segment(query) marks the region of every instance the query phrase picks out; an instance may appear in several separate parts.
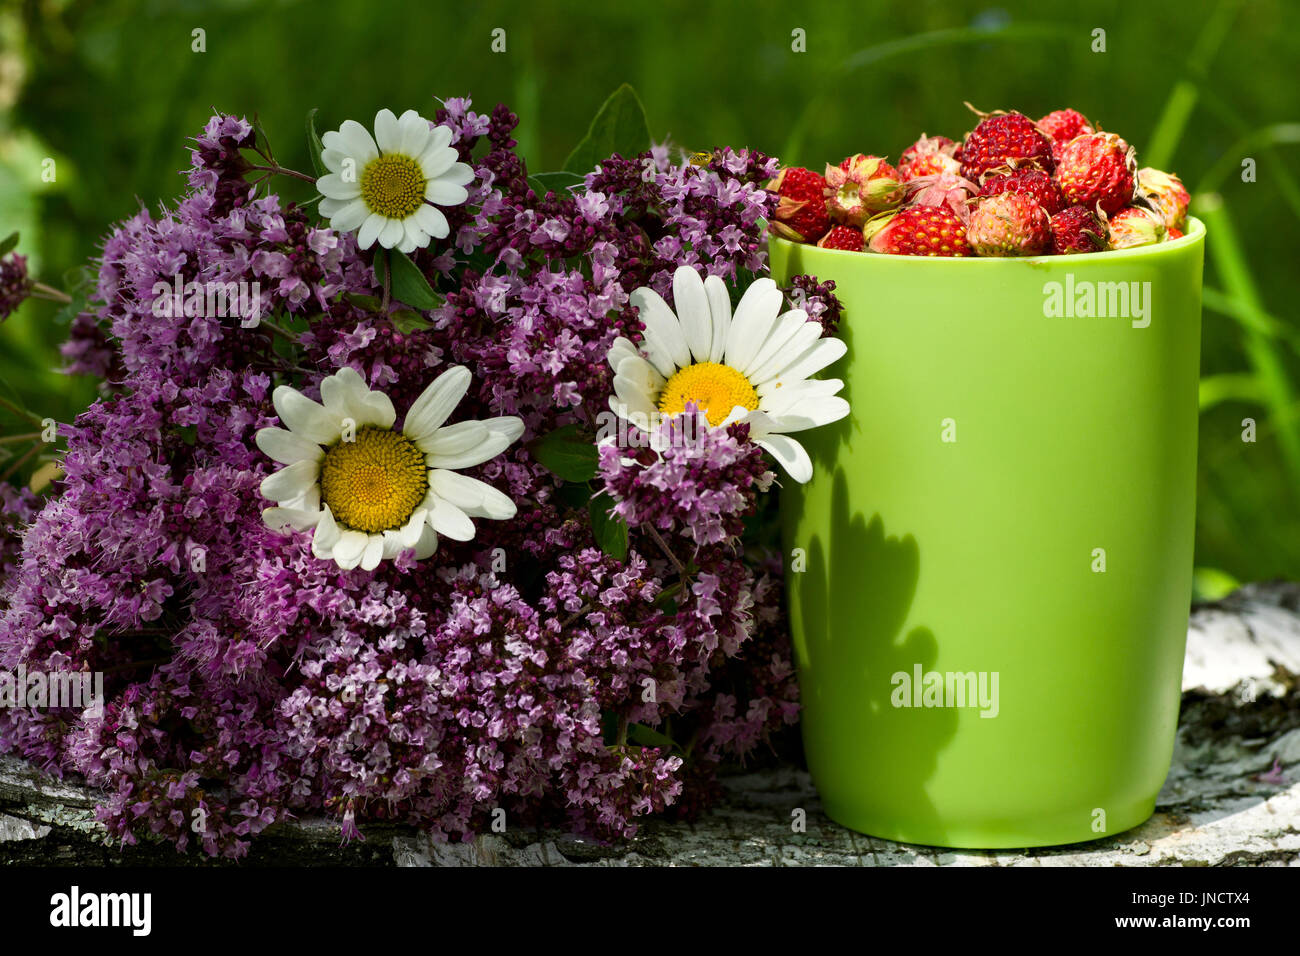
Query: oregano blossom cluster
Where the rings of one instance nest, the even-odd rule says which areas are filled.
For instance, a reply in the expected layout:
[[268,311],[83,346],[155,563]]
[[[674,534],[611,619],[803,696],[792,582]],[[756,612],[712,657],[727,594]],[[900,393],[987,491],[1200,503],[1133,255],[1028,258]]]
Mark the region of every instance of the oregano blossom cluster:
[[[263,829],[305,815],[327,815],[358,839],[374,821],[409,823],[446,840],[471,840],[502,809],[511,825],[551,824],[603,838],[631,835],[646,814],[700,811],[713,796],[717,768],[744,759],[797,717],[797,697],[781,605],[780,564],[766,541],[750,540],[747,521],[769,505],[779,472],[742,422],[680,436],[696,407],[652,426],[660,440],[629,447],[599,440],[612,419],[614,340],[647,340],[634,292],[644,287],[672,302],[674,272],[684,265],[723,280],[735,300],[765,271],[765,220],[773,213],[775,161],[755,151],[726,149],[676,159],[664,145],[602,160],[589,174],[530,177],[511,135],[518,118],[502,105],[483,115],[458,98],[441,104],[402,175],[413,177],[436,148],[441,168],[472,169],[443,191],[437,228],[356,236],[353,192],[334,183],[333,228],[283,174],[259,131],[237,116],[215,115],[197,138],[185,195],[157,212],[142,209],[105,238],[90,301],[76,313],[64,351],[70,371],[105,377],[101,398],[64,426],[63,475],[44,496],[0,486],[0,669],[102,674],[102,707],[0,708],[0,747],[53,773],[81,776],[106,794],[97,816],[120,842],[156,839],[236,858]],[[424,391],[451,371],[465,390],[437,423],[407,434],[446,433],[436,451],[465,477],[441,493],[474,518],[464,489],[488,487],[514,506],[487,508],[468,534],[441,534],[436,550],[392,538],[374,563],[322,558],[311,526],[264,519],[264,483],[278,468],[255,436],[279,428],[271,449],[296,441],[285,414],[328,456],[349,433],[314,433],[306,407],[347,411],[378,399],[431,420]],[[840,315],[831,284],[802,276],[780,296],[823,336]],[[488,423],[511,422],[493,455],[454,457]],[[363,462],[348,476],[358,497],[385,493],[383,465]],[[378,151],[423,119],[377,118]],[[372,405],[362,427],[401,428]],[[200,292],[220,287],[227,307],[214,309]]]

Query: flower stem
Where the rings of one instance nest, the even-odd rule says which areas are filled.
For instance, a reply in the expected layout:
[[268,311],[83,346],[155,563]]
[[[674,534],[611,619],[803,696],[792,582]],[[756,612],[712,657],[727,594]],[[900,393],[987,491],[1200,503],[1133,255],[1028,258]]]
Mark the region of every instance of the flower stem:
[[318,181],[316,177],[294,170],[279,166],[279,164],[272,162],[272,165],[263,165],[253,164],[250,168],[254,170],[264,171],[273,174],[284,175],[299,179],[314,184]]
[[62,303],[63,304],[68,304],[72,302],[71,296],[59,290],[40,282],[34,282],[31,288],[31,293],[32,297],[45,299]]
[[658,531],[650,524],[643,525],[649,535],[653,538],[669,560],[673,565],[676,571],[679,576],[685,576],[685,567],[672,551]]
[[7,409],[22,418],[34,424],[43,424],[44,420],[33,412],[16,404],[0,395],[0,407]]
[[13,461],[10,465],[0,476],[0,481],[6,481],[28,462],[34,455],[44,447],[45,443],[37,441],[30,449]]

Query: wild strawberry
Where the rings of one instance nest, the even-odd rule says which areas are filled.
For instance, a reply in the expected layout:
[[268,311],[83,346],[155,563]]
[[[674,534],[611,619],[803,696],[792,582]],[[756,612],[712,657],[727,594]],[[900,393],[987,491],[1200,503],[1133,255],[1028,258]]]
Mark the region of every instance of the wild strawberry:
[[835,224],[829,231],[816,245],[820,248],[853,251],[860,252],[864,250],[864,238],[860,229]]
[[1167,227],[1181,229],[1185,225],[1187,209],[1190,199],[1189,193],[1177,175],[1160,171],[1150,167],[1138,169],[1136,193],[1140,200],[1159,214]]
[[1168,227],[1165,236],[1165,241],[1169,241],[1181,238],[1185,235],[1178,227]]
[[901,201],[904,191],[898,171],[883,158],[861,154],[856,154],[842,161],[838,166],[827,165],[825,177],[829,190],[827,208],[833,222],[860,227],[873,215],[894,207]]
[[896,213],[877,217],[868,222],[864,231],[870,252],[900,255],[944,257],[965,257],[972,253],[966,241],[966,229],[960,218],[947,206],[909,206]]
[[1069,108],[1051,112],[1040,119],[1036,125],[1053,141],[1053,157],[1059,161],[1059,153],[1063,146],[1078,135],[1095,132],[1093,126],[1081,113]]
[[1167,231],[1164,223],[1158,213],[1143,207],[1128,206],[1111,216],[1108,223],[1110,248],[1115,249],[1131,248],[1159,242],[1164,239]]
[[1106,214],[1115,213],[1130,203],[1134,195],[1136,167],[1134,151],[1123,139],[1113,133],[1097,132],[1077,136],[1062,148],[1055,175],[1058,185],[1068,202],[1094,208],[1099,205]]
[[984,118],[967,137],[956,156],[962,162],[962,176],[978,182],[984,173],[1004,165],[1024,166],[1035,165],[1050,173],[1054,167],[1050,139],[1027,117],[1017,112],[1005,113],[981,114]]
[[777,235],[797,242],[815,242],[829,230],[830,224],[825,197],[827,185],[823,177],[803,167],[785,167],[765,187],[768,191],[776,193],[779,199],[769,228]]
[[960,164],[954,157],[958,145],[944,136],[929,137],[923,134],[916,142],[904,150],[900,157],[898,168],[904,183],[922,176],[944,173],[956,174],[960,172]]
[[1059,212],[1065,204],[1059,188],[1048,174],[1038,169],[1024,168],[1002,173],[994,171],[987,177],[979,191],[979,195],[986,196],[997,195],[1004,192],[1015,192],[1035,198],[1050,216]]
[[975,202],[967,225],[967,239],[974,253],[981,256],[1017,256],[1042,254],[1051,247],[1052,236],[1049,216],[1045,209],[1031,196],[1013,192],[1004,192],[997,195],[979,198]]
[[978,187],[973,183],[952,172],[946,172],[915,177],[907,182],[907,203],[928,206],[946,206],[956,213],[961,220],[965,222],[969,212],[968,200],[978,192]]
[[1054,253],[1061,255],[1102,251],[1108,248],[1107,227],[1095,213],[1083,205],[1074,205],[1067,208],[1053,216],[1050,221]]

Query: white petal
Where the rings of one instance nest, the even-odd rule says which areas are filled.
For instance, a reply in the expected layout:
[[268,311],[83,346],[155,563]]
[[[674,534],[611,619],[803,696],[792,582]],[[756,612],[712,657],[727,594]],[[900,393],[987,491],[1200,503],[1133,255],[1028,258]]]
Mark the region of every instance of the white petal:
[[489,431],[482,422],[475,420],[468,420],[438,428],[425,438],[413,439],[419,449],[427,455],[458,457],[479,447],[489,439]]
[[713,327],[709,301],[703,281],[694,267],[682,266],[675,271],[673,282],[674,308],[691,356],[694,362],[706,361],[711,350]]
[[451,206],[460,205],[468,200],[468,192],[464,186],[451,183],[443,180],[433,179],[426,185],[425,196],[427,200],[442,206]]
[[614,367],[616,374],[639,384],[649,393],[656,394],[661,391],[666,382],[662,375],[645,359],[636,354],[624,358]]
[[495,520],[504,520],[514,517],[516,510],[514,502],[506,495],[482,481],[444,469],[433,469],[429,475],[430,487],[437,496],[459,508],[471,517],[485,517]]
[[316,186],[318,190],[324,197],[334,200],[340,200],[344,201],[354,199],[360,196],[360,183],[344,181],[338,174],[329,173],[317,179]]
[[326,505],[322,508],[320,520],[317,525],[312,544],[312,553],[317,558],[327,560],[332,557],[332,549],[341,536],[341,530],[334,519],[330,508]]
[[773,423],[771,429],[772,433],[785,433],[801,431],[832,423],[846,417],[851,410],[847,401],[837,396],[829,397],[809,397],[795,403],[779,415],[772,415]]
[[320,404],[307,398],[291,387],[283,385],[276,388],[273,393],[273,405],[282,423],[291,431],[309,441],[324,445],[336,441],[340,434],[338,422],[330,416]]
[[759,407],[771,415],[779,415],[796,403],[808,398],[819,398],[832,396],[842,390],[844,382],[838,379],[809,379],[774,388],[758,389],[760,400]]
[[263,519],[266,526],[274,530],[281,530],[287,527],[300,531],[317,526],[321,515],[321,511],[310,511],[302,509],[281,507],[274,507],[263,510]]
[[350,367],[345,367],[321,381],[321,395],[326,409],[337,421],[350,416],[358,427],[369,425],[387,429],[391,428],[396,418],[396,413],[390,398],[383,392],[370,389],[360,374]]
[[[449,232],[449,224],[445,216],[441,211],[426,203],[419,208],[415,214],[417,225],[431,236],[437,238],[445,238]],[[426,199],[428,190],[426,187]]]
[[780,320],[769,337],[744,373],[755,386],[773,378],[796,357],[800,355],[823,336],[821,323],[807,321],[801,310],[785,314]]
[[746,367],[768,336],[779,315],[783,299],[781,293],[772,280],[764,278],[756,281],[749,286],[738,305],[729,331],[725,354],[725,363],[739,370]]
[[617,371],[622,360],[629,357],[641,357],[635,345],[626,337],[618,336],[613,341],[607,354],[607,360],[613,370]]
[[338,541],[333,546],[332,555],[337,565],[344,570],[351,570],[359,564],[369,541],[370,536],[363,532],[349,529],[342,531]]
[[847,346],[842,340],[834,338],[819,338],[813,345],[801,353],[787,366],[779,371],[775,377],[764,384],[773,384],[780,383],[786,385],[803,380],[843,357],[847,351]]
[[399,148],[402,153],[413,158],[417,158],[428,149],[432,138],[432,132],[428,120],[420,116],[417,111],[411,109],[403,113],[398,122],[401,133]]
[[274,461],[284,464],[291,464],[300,460],[319,461],[323,456],[323,450],[319,445],[287,430],[278,428],[268,427],[259,430],[255,436],[255,441],[259,449]]
[[458,151],[443,145],[437,145],[435,140],[418,158],[423,174],[427,180],[439,179],[449,172],[459,159]]
[[[647,287],[639,287],[630,294],[630,303],[638,308],[640,319],[645,324],[645,340],[658,342],[671,358],[678,369],[691,364],[690,353],[678,319],[657,292]],[[667,378],[672,373],[664,373]]]
[[443,182],[450,183],[455,185],[466,186],[474,180],[475,176],[474,168],[465,163],[456,161],[448,169],[439,175],[438,179]]
[[812,476],[812,464],[804,448],[795,440],[785,435],[774,434],[756,440],[756,444],[769,451],[795,482],[806,483]]
[[394,152],[400,150],[400,132],[397,117],[390,109],[384,108],[377,112],[374,123],[375,139],[380,151],[386,153]]
[[370,571],[374,570],[382,560],[384,547],[384,538],[382,534],[370,534],[367,538],[366,546],[360,561],[360,566],[363,570]]
[[310,487],[318,481],[319,469],[317,462],[310,460],[300,460],[270,475],[262,481],[260,489],[263,496],[276,502],[286,502],[306,493]]
[[322,214],[327,216],[330,220],[331,227],[342,232],[351,232],[357,230],[365,220],[370,211],[363,200],[359,198],[340,204],[337,208],[331,207],[334,211],[326,213],[325,200],[322,200],[321,208]]
[[712,323],[712,331],[708,361],[719,363],[724,359],[727,339],[732,320],[730,296],[724,281],[719,276],[709,276],[704,281],[705,292],[708,298]]
[[430,234],[418,226],[414,215],[403,221],[404,237],[399,247],[401,251],[408,254],[418,249],[425,248],[431,240]]
[[656,405],[652,396],[640,382],[626,378],[620,374],[615,376],[613,383],[616,394],[629,411],[644,415],[652,415],[656,410]]
[[468,541],[474,537],[475,529],[472,521],[462,510],[447,500],[435,497],[428,518],[430,525],[439,533],[458,541]]
[[342,123],[338,132],[339,144],[334,141],[327,142],[322,138],[323,147],[337,148],[356,160],[358,169],[362,168],[370,161],[378,156],[378,149],[369,131],[361,124],[353,120],[347,120]]
[[438,538],[432,526],[426,522],[421,529],[420,535],[414,548],[414,555],[417,560],[425,560],[436,552],[438,545]]
[[378,243],[385,248],[392,249],[402,240],[405,234],[401,221],[388,218],[378,236]]
[[428,438],[443,424],[467,392],[471,381],[471,375],[468,369],[462,366],[453,366],[442,373],[425,389],[408,410],[403,427],[403,433],[417,443],[423,439]]
[[362,224],[358,232],[357,239],[358,247],[363,250],[369,249],[374,243],[387,223],[387,219],[372,211]]

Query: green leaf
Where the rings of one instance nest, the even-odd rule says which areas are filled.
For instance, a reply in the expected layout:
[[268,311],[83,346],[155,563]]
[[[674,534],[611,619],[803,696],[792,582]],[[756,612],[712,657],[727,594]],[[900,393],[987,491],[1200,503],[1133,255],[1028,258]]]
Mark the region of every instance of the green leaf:
[[530,452],[537,461],[558,477],[566,481],[587,482],[597,474],[598,455],[596,447],[590,437],[582,435],[578,424],[569,424],[561,427],[532,441],[528,445]]
[[19,232],[15,231],[2,241],[0,241],[0,256],[5,255],[11,251],[17,246],[19,239]]
[[603,492],[591,499],[589,510],[594,536],[598,545],[602,551],[619,561],[625,560],[628,553],[628,526],[620,516],[610,513],[615,504],[611,496]]
[[409,334],[415,331],[431,328],[432,324],[419,313],[408,309],[403,309],[394,312],[389,316],[389,320],[398,331],[404,334]]
[[622,84],[604,103],[593,120],[585,137],[574,149],[564,163],[564,170],[584,175],[594,169],[598,163],[616,152],[627,159],[651,147],[650,135],[644,109],[636,93],[630,85]]
[[319,109],[313,108],[308,114],[306,123],[310,157],[315,171],[318,177],[325,175],[327,171],[321,158],[323,146],[315,124],[315,116]]
[[563,171],[540,173],[528,177],[528,182],[538,196],[544,197],[549,191],[559,194],[583,182],[584,176],[576,172]]
[[389,265],[388,249],[378,248],[375,253],[373,264],[374,273],[377,285],[381,288],[385,288]]
[[391,251],[392,293],[394,298],[420,310],[428,310],[438,307],[442,300],[435,293],[422,272],[405,254],[398,251]]
[[669,751],[673,750],[677,746],[671,738],[660,732],[639,723],[630,723],[628,727],[628,740],[643,747],[653,747]]
[[256,112],[252,123],[255,135],[255,141],[264,151],[268,159],[273,159],[274,155],[270,145],[269,139],[263,127],[259,117]]

